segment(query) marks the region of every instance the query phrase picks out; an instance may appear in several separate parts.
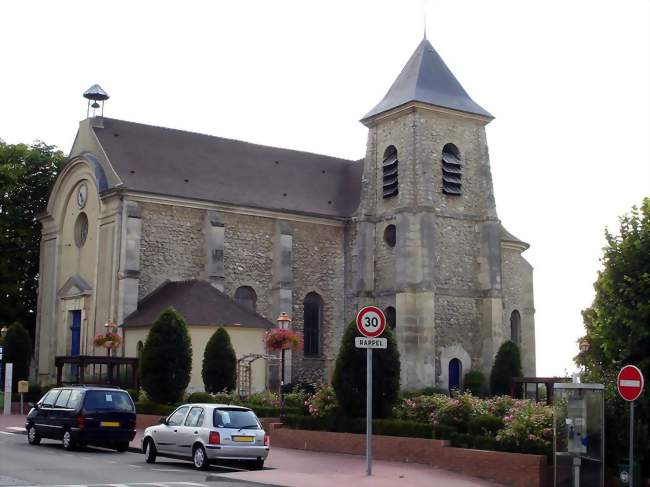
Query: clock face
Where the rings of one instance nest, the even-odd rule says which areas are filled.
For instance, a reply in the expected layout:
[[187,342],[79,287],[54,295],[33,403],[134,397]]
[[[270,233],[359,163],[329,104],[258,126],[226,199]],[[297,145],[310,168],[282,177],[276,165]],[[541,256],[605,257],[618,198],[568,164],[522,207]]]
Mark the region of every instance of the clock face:
[[83,182],[78,189],[77,197],[77,201],[79,208],[84,208],[87,200],[87,185]]

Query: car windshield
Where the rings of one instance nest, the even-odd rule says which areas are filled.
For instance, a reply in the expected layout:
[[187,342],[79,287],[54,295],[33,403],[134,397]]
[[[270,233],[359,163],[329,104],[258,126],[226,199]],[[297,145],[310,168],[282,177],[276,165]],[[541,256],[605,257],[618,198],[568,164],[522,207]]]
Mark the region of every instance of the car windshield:
[[260,427],[256,416],[254,412],[249,410],[235,409],[215,409],[213,419],[214,426],[220,428],[245,429],[260,429]]
[[130,397],[126,392],[122,391],[109,390],[105,391],[94,390],[86,391],[84,403],[84,408],[89,411],[115,411],[136,412],[132,401]]

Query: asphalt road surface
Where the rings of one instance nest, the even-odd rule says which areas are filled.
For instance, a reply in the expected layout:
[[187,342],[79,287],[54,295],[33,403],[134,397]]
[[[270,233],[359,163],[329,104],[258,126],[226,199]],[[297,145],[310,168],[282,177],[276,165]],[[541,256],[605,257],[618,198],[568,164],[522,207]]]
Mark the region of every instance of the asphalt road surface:
[[89,447],[71,452],[64,451],[60,442],[44,439],[39,446],[28,445],[26,435],[0,432],[0,486],[88,486],[145,487],[149,486],[164,487],[263,487],[258,483],[235,481],[223,477],[219,474],[242,470],[236,468],[213,466],[208,470],[200,472],[194,469],[191,463],[160,458],[153,464],[146,464],[142,454],[130,452],[118,453],[112,450]]

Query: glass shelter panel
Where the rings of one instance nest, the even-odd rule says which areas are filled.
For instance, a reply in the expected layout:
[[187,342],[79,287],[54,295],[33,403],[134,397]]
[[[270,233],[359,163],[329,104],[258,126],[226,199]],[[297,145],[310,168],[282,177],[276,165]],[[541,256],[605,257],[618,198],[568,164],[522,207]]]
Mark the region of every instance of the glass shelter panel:
[[554,387],[554,483],[556,487],[604,486],[604,418],[603,385],[597,384],[556,383]]

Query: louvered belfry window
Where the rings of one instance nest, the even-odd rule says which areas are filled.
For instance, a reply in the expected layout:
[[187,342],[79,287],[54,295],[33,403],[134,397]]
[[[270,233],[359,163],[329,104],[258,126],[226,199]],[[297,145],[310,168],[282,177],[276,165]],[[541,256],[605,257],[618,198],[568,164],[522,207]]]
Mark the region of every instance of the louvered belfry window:
[[448,144],[444,146],[442,156],[442,184],[443,193],[445,194],[458,196],[462,194],[462,165],[458,149],[452,144]]
[[385,150],[382,168],[383,166],[383,198],[390,198],[396,196],[398,193],[398,154],[396,148],[391,145]]

